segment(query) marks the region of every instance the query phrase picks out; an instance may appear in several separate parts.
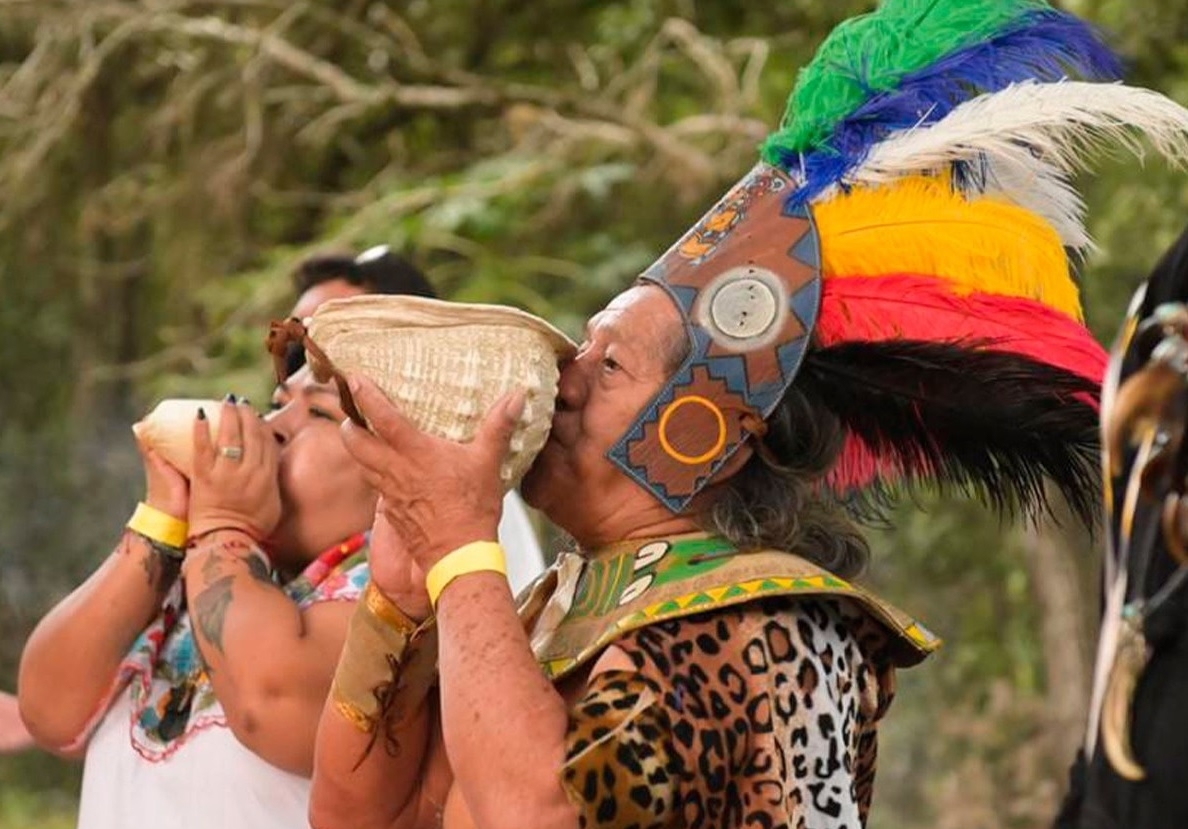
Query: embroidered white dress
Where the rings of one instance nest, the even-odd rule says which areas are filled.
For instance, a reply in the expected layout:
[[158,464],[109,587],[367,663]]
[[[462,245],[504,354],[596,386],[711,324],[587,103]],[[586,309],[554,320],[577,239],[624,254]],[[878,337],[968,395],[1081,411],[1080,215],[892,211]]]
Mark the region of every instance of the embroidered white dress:
[[155,829],[303,829],[308,826],[309,780],[272,766],[241,745],[226,724],[216,701],[206,712],[212,716],[211,726],[189,734],[182,749],[155,761],[142,757],[129,746],[129,725],[132,713],[132,696],[125,692],[118,697],[92,737],[87,750],[78,824],[79,829],[130,829],[149,826]]

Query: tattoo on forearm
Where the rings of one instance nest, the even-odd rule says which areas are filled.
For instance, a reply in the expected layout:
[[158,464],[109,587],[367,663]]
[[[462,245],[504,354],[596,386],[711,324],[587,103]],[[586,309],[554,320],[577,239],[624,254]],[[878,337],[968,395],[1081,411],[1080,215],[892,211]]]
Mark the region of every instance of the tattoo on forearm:
[[202,565],[202,579],[206,582],[214,582],[223,575],[223,559],[217,554],[212,553],[207,556]]
[[158,590],[162,572],[162,561],[150,547],[150,552],[141,556],[141,565],[145,572],[149,586],[156,590]]
[[[256,561],[263,566],[263,562],[256,552],[257,548],[253,545],[238,541],[218,541],[215,549],[205,550],[198,554],[204,556],[202,571],[203,578],[208,581],[213,581],[225,572],[225,565],[239,561],[248,561],[254,578],[256,575]],[[249,557],[240,556],[235,554],[245,552],[252,553]]]
[[122,536],[114,551],[115,555],[136,557],[146,576],[148,585],[158,594],[163,594],[180,572],[184,552],[154,539],[129,529]]
[[[227,566],[236,563],[246,564],[249,576],[255,581],[277,588],[268,565],[259,555],[253,554],[244,558],[222,555],[218,552],[211,552],[202,564],[201,579],[206,585],[193,601],[193,616],[203,637],[220,652],[224,652],[223,635],[227,613],[232,601],[232,585],[237,577],[237,573],[227,573]],[[251,550],[250,545],[235,545],[234,549]],[[225,545],[224,551],[231,549],[231,545]]]
[[142,556],[141,563],[145,571],[149,586],[158,594],[163,594],[180,572],[181,561],[176,552],[159,542],[148,540],[149,552]]
[[258,555],[250,555],[246,560],[250,574],[254,580],[275,586],[270,569],[263,559]]
[[212,582],[196,597],[193,608],[194,618],[203,637],[221,653],[223,653],[223,634],[226,614],[232,598],[231,589],[234,576],[226,575]]

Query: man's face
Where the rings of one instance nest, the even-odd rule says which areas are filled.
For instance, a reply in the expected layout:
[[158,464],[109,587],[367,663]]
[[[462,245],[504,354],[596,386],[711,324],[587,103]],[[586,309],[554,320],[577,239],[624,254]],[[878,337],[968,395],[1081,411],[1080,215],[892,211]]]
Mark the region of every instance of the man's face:
[[608,450],[624,434],[644,407],[667,381],[684,340],[680,316],[670,297],[659,287],[640,284],[617,296],[607,307],[589,320],[585,340],[574,359],[562,368],[553,425],[548,441],[524,480],[521,490],[526,500],[580,540],[584,525],[608,509],[633,513],[663,506],[605,457]]
[[304,319],[312,315],[319,306],[328,300],[346,298],[361,295],[367,292],[364,287],[352,284],[344,279],[332,279],[312,286],[301,294],[291,312],[290,316]]

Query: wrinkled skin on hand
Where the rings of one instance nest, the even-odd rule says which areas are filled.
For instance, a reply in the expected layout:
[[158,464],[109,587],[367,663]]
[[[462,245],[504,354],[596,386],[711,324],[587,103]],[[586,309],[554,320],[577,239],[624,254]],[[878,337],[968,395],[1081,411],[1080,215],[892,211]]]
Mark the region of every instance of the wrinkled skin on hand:
[[349,421],[343,425],[343,439],[350,453],[364,468],[367,480],[380,494],[371,552],[372,580],[407,613],[427,611],[427,596],[422,596],[425,573],[446,554],[474,540],[496,540],[504,493],[498,471],[525,400],[522,390],[506,395],[489,410],[471,443],[459,443],[420,432],[372,382],[360,377],[351,377],[350,382],[353,397],[373,428],[370,432]]
[[402,540],[389,518],[382,496],[377,507],[372,533],[369,554],[371,580],[406,616],[419,623],[433,614],[433,608],[426,586],[427,573],[418,563]]

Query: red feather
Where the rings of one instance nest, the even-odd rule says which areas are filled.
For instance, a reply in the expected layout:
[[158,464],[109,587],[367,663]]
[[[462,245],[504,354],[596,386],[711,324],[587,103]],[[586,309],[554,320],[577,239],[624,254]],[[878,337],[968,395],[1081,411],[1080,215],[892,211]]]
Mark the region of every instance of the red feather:
[[866,488],[878,481],[895,481],[904,477],[904,471],[890,459],[875,451],[862,439],[852,434],[847,434],[837,461],[827,474],[824,480],[834,492],[845,493]]
[[1058,367],[1100,383],[1104,376],[1107,354],[1084,325],[1073,318],[1035,300],[985,293],[956,294],[932,277],[902,274],[876,277],[834,277],[824,281],[824,295],[815,333],[822,347],[852,341],[916,340],[957,344],[968,343],[973,347],[1018,354]]
[[[1051,365],[1101,384],[1108,355],[1084,325],[1073,318],[1035,300],[985,293],[956,294],[932,277],[903,274],[876,277],[834,277],[824,281],[824,295],[815,333],[821,347],[856,341],[916,340],[959,345],[967,343],[973,348],[1017,354]],[[866,486],[876,480],[895,480],[904,471],[851,434],[828,481],[840,491]]]

